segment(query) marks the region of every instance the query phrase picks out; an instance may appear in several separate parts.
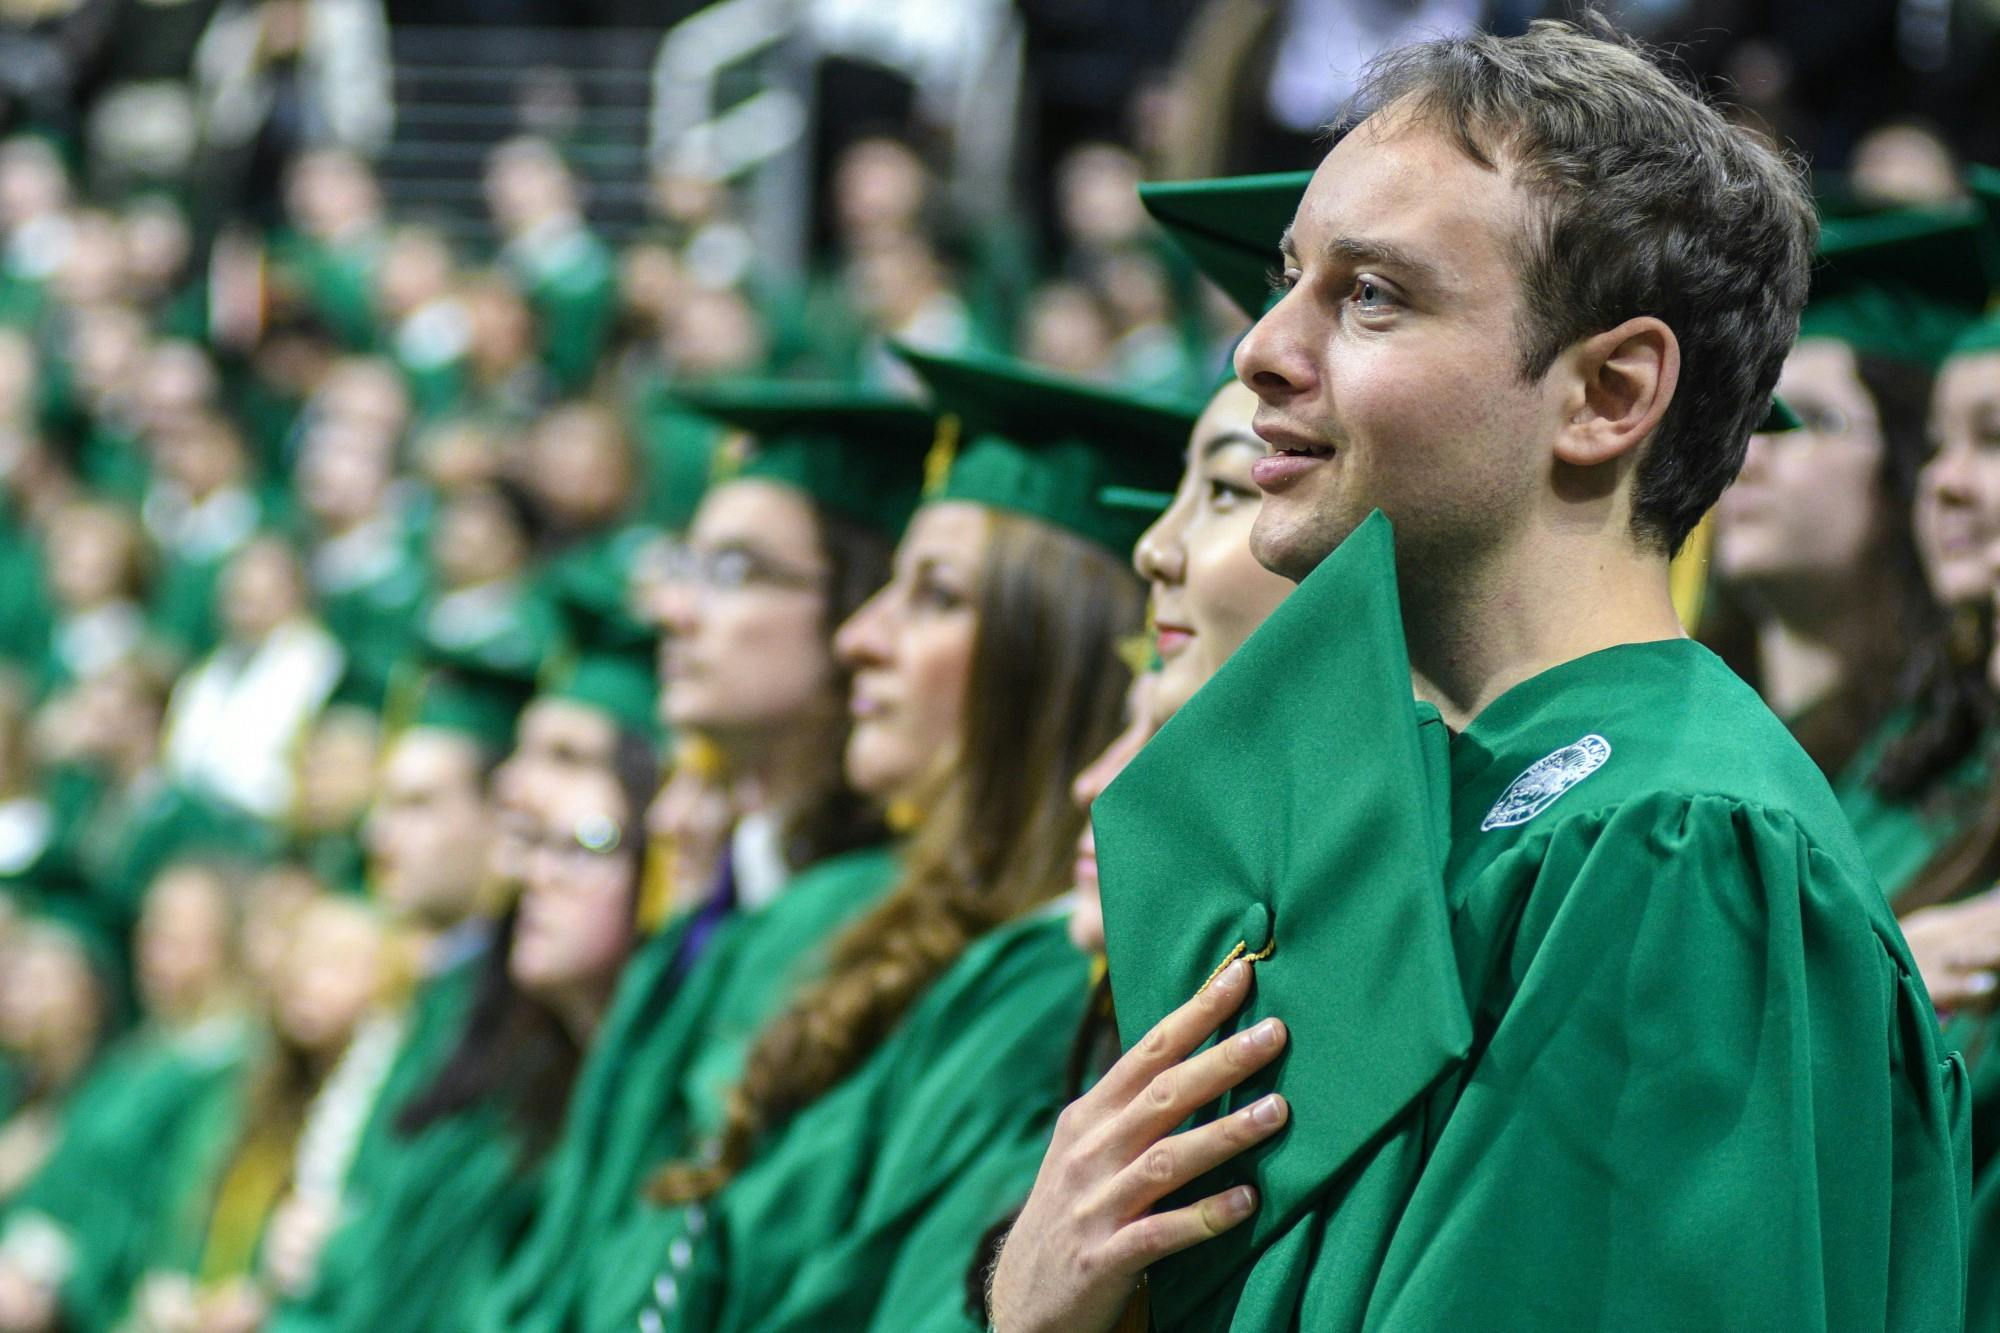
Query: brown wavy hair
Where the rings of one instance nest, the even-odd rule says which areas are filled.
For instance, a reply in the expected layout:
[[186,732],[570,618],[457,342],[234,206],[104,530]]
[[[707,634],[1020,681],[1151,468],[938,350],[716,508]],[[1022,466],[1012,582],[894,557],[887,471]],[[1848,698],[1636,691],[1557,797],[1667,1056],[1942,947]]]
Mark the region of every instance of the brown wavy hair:
[[1141,621],[1142,591],[1129,570],[1106,550],[1033,519],[995,512],[976,595],[978,618],[956,763],[907,849],[902,879],[884,900],[834,941],[825,977],[808,987],[759,1034],[726,1107],[725,1124],[713,1160],[671,1162],[656,1175],[648,1190],[655,1202],[675,1205],[711,1196],[742,1170],[765,1139],[863,1064],[928,988],[981,936],[1069,887],[1075,846],[1085,816],[1068,795],[1070,782],[1116,733],[1128,677],[1115,645]]

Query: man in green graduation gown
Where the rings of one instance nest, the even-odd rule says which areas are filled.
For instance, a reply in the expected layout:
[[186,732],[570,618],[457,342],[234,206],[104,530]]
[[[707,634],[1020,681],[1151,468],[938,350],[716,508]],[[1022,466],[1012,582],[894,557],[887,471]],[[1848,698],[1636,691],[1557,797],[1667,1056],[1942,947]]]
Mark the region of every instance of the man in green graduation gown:
[[[1958,1328],[1965,1278],[1966,1087],[1893,921],[1823,780],[1774,717],[1716,659],[1683,638],[1668,595],[1668,560],[1738,467],[1796,329],[1815,232],[1810,201],[1787,165],[1625,47],[1555,23],[1516,38],[1462,37],[1403,48],[1373,68],[1359,120],[1319,168],[1284,241],[1285,294],[1238,348],[1236,369],[1260,396],[1258,558],[1304,584],[1337,546],[1328,608],[1369,607],[1368,588],[1397,587],[1397,614],[1334,618],[1250,676],[1218,674],[1226,709],[1194,702],[1162,731],[1224,758],[1162,789],[1143,753],[1095,810],[1113,983],[1128,1054],[1064,1119],[995,1275],[992,1311],[1000,1330],[1111,1328],[1144,1273],[1155,1328]],[[1380,696],[1379,654],[1400,619],[1419,710],[1359,714],[1342,695]],[[1259,704],[1267,775],[1235,792],[1246,692]],[[1250,996],[1240,1032],[1188,1058]],[[1393,573],[1382,557],[1377,508],[1395,522]],[[1241,829],[1218,850],[1194,833]],[[1129,809],[1124,792],[1166,792]]]

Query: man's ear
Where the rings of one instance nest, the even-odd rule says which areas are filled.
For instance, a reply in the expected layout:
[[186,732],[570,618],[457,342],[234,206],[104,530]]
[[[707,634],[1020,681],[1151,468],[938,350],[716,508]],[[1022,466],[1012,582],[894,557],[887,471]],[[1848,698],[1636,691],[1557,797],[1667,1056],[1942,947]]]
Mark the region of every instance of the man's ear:
[[1574,345],[1566,357],[1575,378],[1570,410],[1556,442],[1557,459],[1572,466],[1591,467],[1631,454],[1655,431],[1672,400],[1677,385],[1680,362],[1679,344],[1672,330],[1657,317],[1641,315]]

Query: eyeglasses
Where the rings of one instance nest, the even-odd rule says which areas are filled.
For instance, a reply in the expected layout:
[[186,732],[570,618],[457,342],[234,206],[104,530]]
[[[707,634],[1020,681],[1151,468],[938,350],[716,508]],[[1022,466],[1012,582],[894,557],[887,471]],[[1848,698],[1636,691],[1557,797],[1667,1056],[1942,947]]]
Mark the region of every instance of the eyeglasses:
[[787,568],[742,547],[727,547],[713,551],[698,551],[682,543],[666,543],[657,549],[649,563],[649,573],[658,581],[690,584],[707,591],[736,591],[756,587],[818,592],[824,585],[825,574]]
[[544,851],[571,864],[591,864],[617,854],[625,845],[624,831],[616,820],[607,815],[593,814],[581,818],[573,828],[518,826],[512,830],[524,858],[538,851]]

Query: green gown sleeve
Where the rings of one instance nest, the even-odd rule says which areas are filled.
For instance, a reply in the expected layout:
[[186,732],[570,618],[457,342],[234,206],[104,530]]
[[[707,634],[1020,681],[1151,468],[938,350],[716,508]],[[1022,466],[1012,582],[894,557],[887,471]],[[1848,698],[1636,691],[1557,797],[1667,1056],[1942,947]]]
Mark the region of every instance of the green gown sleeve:
[[685,1036],[677,1049],[653,1048],[654,1066],[672,1089],[664,1096],[655,1084],[620,1122],[648,1121],[660,1127],[658,1154],[628,1175],[609,1181],[623,1193],[607,1205],[606,1222],[590,1249],[588,1280],[581,1295],[583,1326],[625,1329],[660,1269],[660,1257],[679,1229],[675,1211],[650,1205],[641,1197],[647,1173],[669,1159],[691,1155],[721,1126],[726,1096],[739,1078],[747,1052],[766,1022],[821,966],[827,942],[894,883],[897,862],[889,848],[873,848],[834,857],[802,873],[767,908],[736,919],[728,936],[718,939],[691,971],[673,1005],[689,1019],[662,1026]]
[[1961,832],[1989,778],[1988,746],[1984,742],[1934,781],[1929,789],[1909,798],[1890,798],[1877,788],[1871,778],[1887,749],[1909,732],[1916,720],[1907,709],[1888,718],[1833,783],[1834,793],[1853,830],[1862,854],[1890,901],[1924,868],[1931,858]]
[[[643,1132],[647,1122],[618,1114],[637,1088],[650,1091],[645,1075],[652,1069],[646,1054],[672,990],[672,968],[693,917],[684,915],[665,924],[635,952],[622,973],[607,1016],[580,1069],[557,1144],[544,1167],[542,1195],[528,1232],[479,1302],[470,1326],[488,1333],[554,1333],[566,1327],[582,1294],[586,1267],[577,1261],[579,1247],[606,1225],[608,1211],[627,1194],[607,1188],[606,1181],[621,1177],[630,1189],[643,1162],[657,1159],[658,1145]],[[725,923],[709,947],[716,948],[732,923]]]
[[1535,1327],[1960,1328],[1966,1244],[1968,1087],[1962,1062],[1943,1048],[1926,994],[1875,889],[1818,847],[1789,815],[1723,797],[1655,795],[1556,823],[1504,852],[1471,884],[1458,916],[1493,947],[1470,963],[1478,997],[1473,1060],[1433,1101],[1435,1137],[1364,1309],[1363,1328]]
[[565,246],[562,253],[535,275],[528,296],[539,320],[543,360],[556,384],[567,394],[587,390],[608,339],[616,312],[615,271],[610,253],[596,237],[583,232]]
[[1977,1184],[1972,1201],[1970,1250],[1965,1328],[1970,1329],[2000,1328],[2000,1174],[1989,1172]]
[[1041,914],[1003,927],[975,943],[860,1069],[797,1117],[707,1206],[676,1210],[677,1232],[656,1257],[657,1274],[644,1305],[592,1324],[592,1328],[649,1328],[780,1333],[827,1329],[966,1328],[964,1275],[980,1235],[1024,1194],[1061,1104],[1065,1060],[1087,993],[1087,961],[1070,945],[1060,916]]
[[[507,1232],[513,1200],[513,1147],[503,1128],[474,1113],[448,1119],[410,1139],[395,1129],[399,1111],[433,1078],[453,1048],[466,1020],[480,971],[483,949],[430,978],[411,997],[405,1036],[375,1098],[341,1183],[342,1222],[328,1238],[311,1285],[275,1310],[268,1325],[273,1333],[301,1333],[319,1329],[417,1327],[396,1321],[427,1308],[464,1275],[479,1273],[492,1239],[481,1227]],[[459,1252],[438,1255],[432,1233],[433,1214],[457,1218]],[[404,1298],[384,1302],[384,1284],[401,1285]],[[458,1202],[481,1199],[491,1208],[490,1218]]]
[[119,1318],[140,1274],[181,1247],[187,1217],[203,1205],[238,1116],[247,1046],[242,1028],[233,1024],[192,1038],[145,1031],[133,1035],[80,1088],[65,1118],[62,1136],[48,1162],[15,1200],[8,1219],[37,1214],[58,1226],[74,1245],[76,1261],[60,1290],[65,1319],[77,1328],[109,1327]]
[[537,1172],[524,1168],[518,1140],[495,1106],[479,1106],[429,1125],[405,1145],[394,1171],[367,1211],[334,1235],[320,1261],[317,1301],[280,1310],[267,1326],[271,1333],[307,1333],[308,1329],[352,1333],[423,1333],[460,1327],[521,1236],[538,1195]]
[[1944,1042],[1961,1053],[1971,1071],[1972,1105],[1971,1131],[1973,1192],[1971,1209],[1966,1328],[1971,1329],[2000,1328],[2000,1168],[2000,1102],[2000,1058],[1992,1049],[2000,1037],[2000,1016],[1989,1014],[1959,1014],[1945,1027]]

